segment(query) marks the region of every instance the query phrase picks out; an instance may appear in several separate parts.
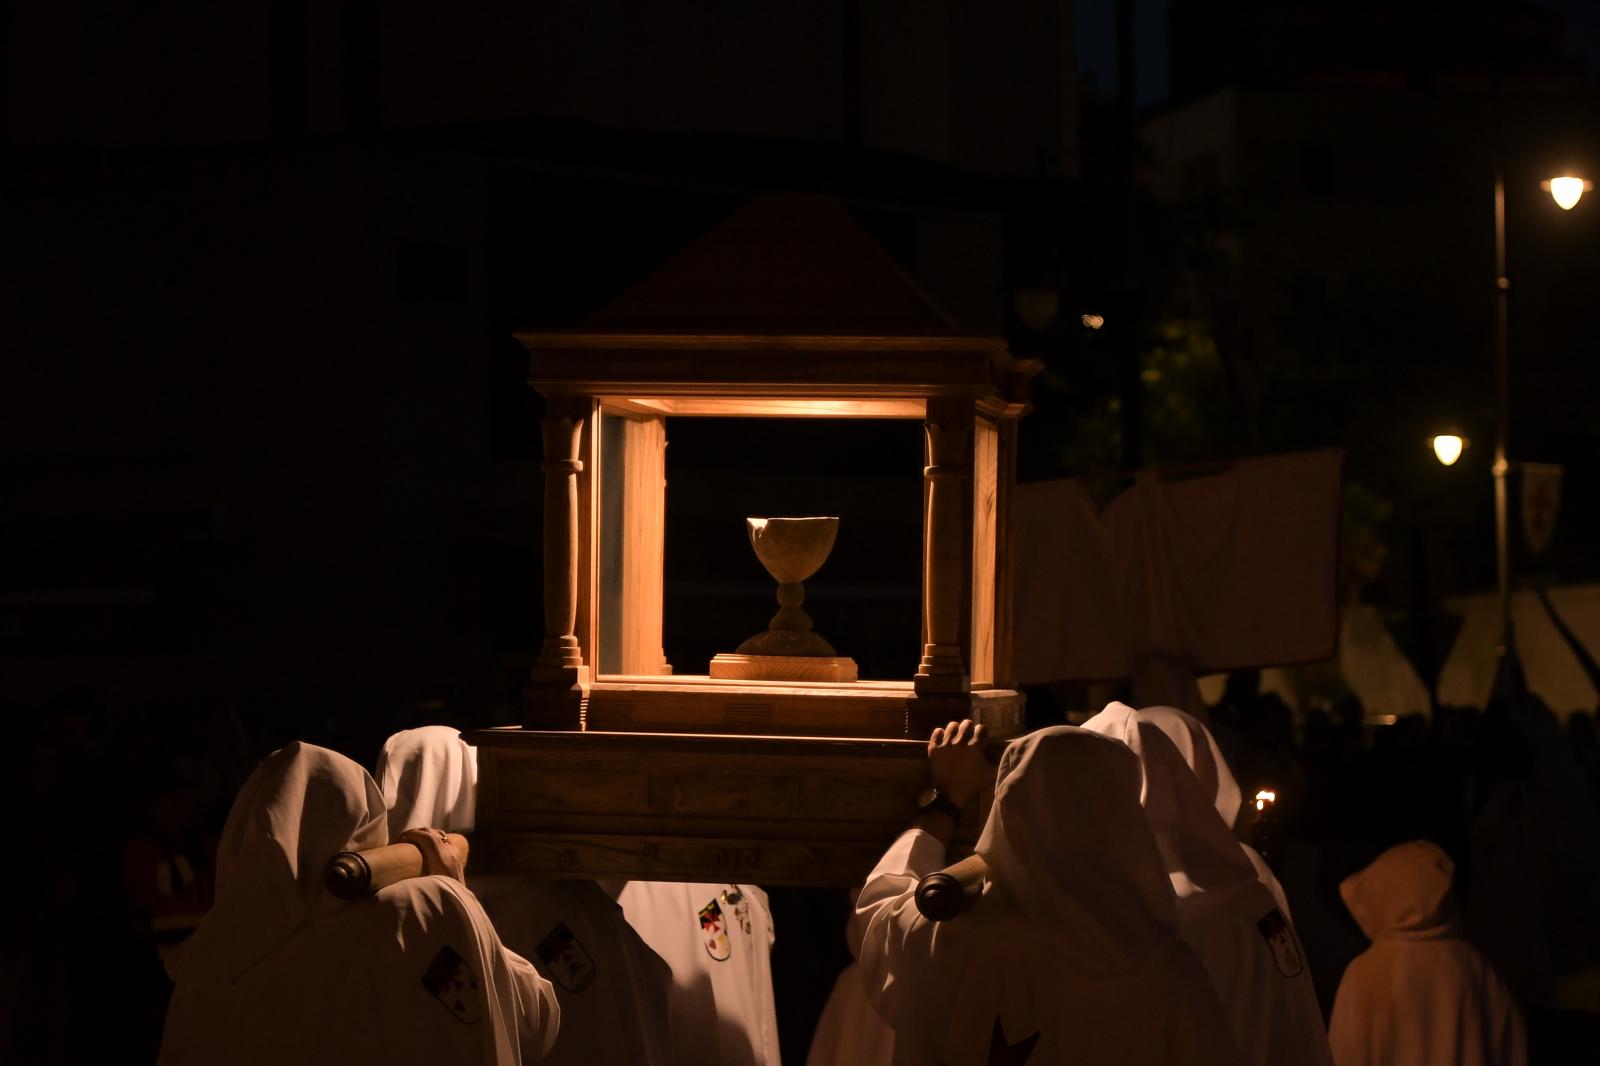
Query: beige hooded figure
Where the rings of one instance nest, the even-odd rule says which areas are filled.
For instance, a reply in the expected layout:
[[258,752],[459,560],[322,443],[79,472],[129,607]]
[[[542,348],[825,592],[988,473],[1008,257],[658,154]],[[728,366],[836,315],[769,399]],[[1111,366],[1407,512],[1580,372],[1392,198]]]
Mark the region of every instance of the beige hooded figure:
[[1202,966],[1178,936],[1176,913],[1156,847],[1138,805],[1139,764],[1124,746],[1072,726],[1042,729],[1010,743],[1001,759],[993,806],[976,848],[990,868],[982,895],[967,913],[949,922],[932,923],[917,910],[913,893],[920,878],[945,866],[947,855],[938,838],[920,827],[904,832],[869,876],[856,908],[866,928],[859,961],[868,999],[895,1031],[895,1063],[905,1066],[973,1066],[997,1062],[1122,1066],[1221,1066],[1241,1061],[1224,1015]]
[[[673,978],[669,969],[628,924],[619,906],[592,881],[541,879],[508,875],[469,876],[469,882],[505,945],[533,963],[555,986],[562,1008],[561,1032],[544,1062],[585,1066],[625,1063],[629,1066],[672,1066],[667,994]],[[434,826],[451,831],[469,831],[474,827],[477,780],[476,750],[461,739],[457,729],[430,725],[397,733],[385,742],[378,761],[378,777],[389,811],[390,839],[417,825]]]
[[324,888],[325,863],[338,851],[368,849],[389,843],[387,812],[377,785],[361,767],[339,754],[296,742],[268,756],[247,781],[233,805],[218,848],[215,905],[167,967],[175,983],[159,1059],[160,1066],[258,1066],[422,1062],[482,1063],[509,1066],[538,1061],[557,1036],[560,1015],[549,983],[501,943],[472,893],[452,877],[435,875],[408,879],[361,900],[339,901]]
[[1345,879],[1339,888],[1347,907],[1373,945],[1349,963],[1339,987],[1328,1030],[1337,1066],[1522,1066],[1527,1060],[1522,1017],[1507,987],[1484,958],[1460,936],[1452,887],[1454,865],[1441,848],[1425,840],[1393,846],[1365,869]]
[[1114,702],[1083,724],[1084,728],[1123,742],[1137,755],[1142,768],[1141,802],[1174,895],[1182,937],[1207,968],[1245,1061],[1260,1066],[1288,1063],[1327,1066],[1331,1057],[1315,992],[1296,932],[1215,809],[1214,792],[1204,788],[1174,744],[1159,727],[1128,706]]

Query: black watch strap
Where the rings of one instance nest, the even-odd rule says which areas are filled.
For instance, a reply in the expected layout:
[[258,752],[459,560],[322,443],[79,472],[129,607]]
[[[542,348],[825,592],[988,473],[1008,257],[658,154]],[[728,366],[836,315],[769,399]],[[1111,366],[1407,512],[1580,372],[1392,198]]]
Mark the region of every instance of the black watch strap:
[[962,816],[961,808],[937,788],[930,788],[920,795],[916,806],[919,813],[937,812],[948,816],[954,823],[959,824]]

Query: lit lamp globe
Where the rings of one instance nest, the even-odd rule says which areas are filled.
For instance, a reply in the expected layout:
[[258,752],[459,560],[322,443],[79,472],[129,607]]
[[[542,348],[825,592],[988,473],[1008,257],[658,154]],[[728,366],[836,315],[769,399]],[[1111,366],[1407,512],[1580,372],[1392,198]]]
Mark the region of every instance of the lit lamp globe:
[[1564,210],[1572,210],[1581,199],[1584,193],[1593,190],[1593,182],[1575,176],[1563,175],[1541,182],[1541,187],[1549,192],[1558,206]]
[[1446,433],[1433,436],[1431,440],[1432,449],[1438,461],[1445,466],[1450,466],[1456,463],[1462,453],[1466,443],[1465,439],[1457,433]]

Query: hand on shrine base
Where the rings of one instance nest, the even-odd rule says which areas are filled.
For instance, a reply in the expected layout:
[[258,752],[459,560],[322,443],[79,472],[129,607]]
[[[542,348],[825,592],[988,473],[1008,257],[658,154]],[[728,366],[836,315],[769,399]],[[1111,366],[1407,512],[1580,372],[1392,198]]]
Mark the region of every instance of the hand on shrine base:
[[992,782],[996,771],[984,754],[984,744],[987,738],[984,726],[967,719],[933,730],[928,745],[932,784],[943,794],[964,811],[970,811],[984,786]]
[[453,878],[464,884],[464,861],[458,849],[449,839],[446,831],[433,827],[408,829],[400,835],[399,842],[410,843],[417,847],[423,856],[423,875],[441,875]]

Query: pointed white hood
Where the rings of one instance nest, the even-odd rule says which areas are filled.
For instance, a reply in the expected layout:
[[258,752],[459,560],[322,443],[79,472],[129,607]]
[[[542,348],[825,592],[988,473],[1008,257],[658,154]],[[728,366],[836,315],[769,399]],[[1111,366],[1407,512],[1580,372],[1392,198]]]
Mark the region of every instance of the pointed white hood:
[[384,743],[377,764],[377,775],[388,810],[388,832],[391,841],[409,828],[434,827],[461,833],[474,829],[477,776],[476,749],[463,741],[458,730],[443,726],[428,726],[397,732]]
[[[1199,719],[1175,707],[1156,706],[1143,708],[1138,712],[1142,720],[1160,728],[1185,759],[1204,792],[1213,795],[1215,808],[1231,831],[1234,827],[1242,806],[1241,791],[1213,735]],[[1286,917],[1292,916],[1286,895],[1273,870],[1253,848],[1241,842],[1240,847],[1256,872],[1258,878],[1271,894]]]
[[1126,705],[1114,702],[1084,724],[1086,728],[1120,740],[1136,754],[1143,770],[1142,802],[1174,892],[1183,937],[1205,965],[1247,1064],[1259,1066],[1288,1062],[1317,1066],[1331,1066],[1322,1020],[1299,941],[1215,806],[1215,791],[1202,785],[1173,741],[1157,725]]
[[1155,725],[1172,741],[1205,791],[1214,797],[1214,805],[1228,827],[1232,829],[1237,821],[1243,802],[1241,790],[1213,735],[1199,719],[1184,710],[1170,706],[1147,706],[1138,712],[1142,719]]
[[1214,794],[1205,791],[1179,751],[1158,726],[1142,719],[1138,711],[1115,701],[1085,723],[1083,728],[1121,741],[1135,753],[1143,770],[1141,802],[1175,892],[1181,899],[1202,892],[1223,892],[1258,883],[1254,869],[1214,807]]
[[218,848],[214,907],[168,968],[174,980],[212,984],[230,984],[288,940],[308,919],[340,905],[322,885],[326,861],[337,851],[378,847],[388,842],[385,806],[377,785],[362,767],[340,754],[297,741],[269,755],[256,769],[235,799]]
[[1162,877],[1161,859],[1138,805],[1139,765],[1123,746],[1072,726],[1042,729],[1010,743],[1000,761],[994,803],[977,845],[998,888],[1011,895],[1072,967],[1089,975],[1119,974],[1135,967],[1153,943],[1173,937],[1178,924],[1172,896]]

